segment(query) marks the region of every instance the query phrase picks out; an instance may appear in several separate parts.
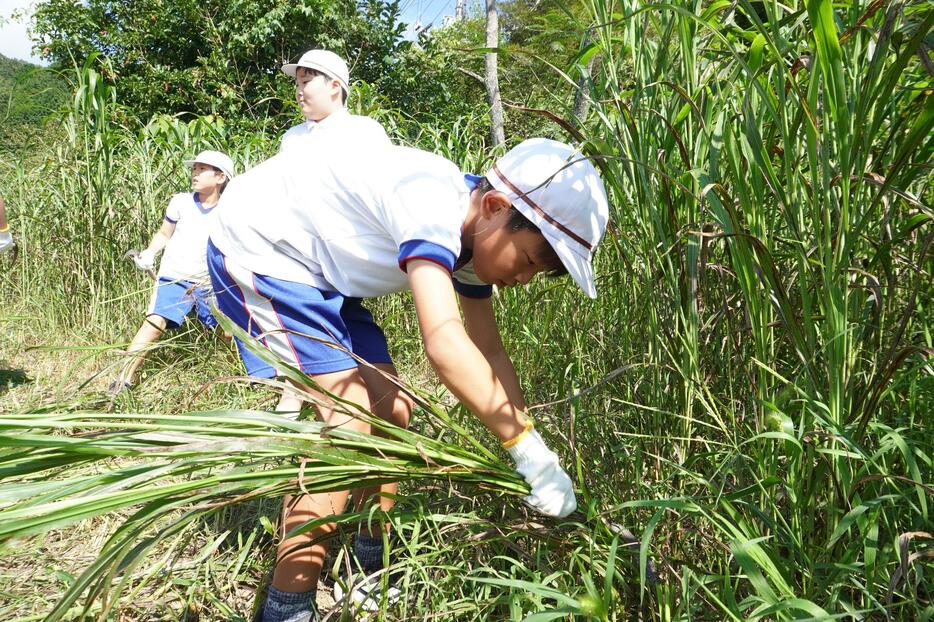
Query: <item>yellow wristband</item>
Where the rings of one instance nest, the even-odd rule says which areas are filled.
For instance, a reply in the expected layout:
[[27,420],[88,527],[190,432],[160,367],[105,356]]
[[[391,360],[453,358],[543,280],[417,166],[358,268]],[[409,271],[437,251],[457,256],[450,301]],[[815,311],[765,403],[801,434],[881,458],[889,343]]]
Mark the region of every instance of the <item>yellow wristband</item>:
[[534,422],[528,418],[524,430],[520,434],[513,438],[509,440],[502,442],[502,446],[504,449],[508,449],[514,446],[524,439],[531,431],[534,427]]
[[2,227],[0,227],[0,233],[5,232],[9,230],[9,225]]

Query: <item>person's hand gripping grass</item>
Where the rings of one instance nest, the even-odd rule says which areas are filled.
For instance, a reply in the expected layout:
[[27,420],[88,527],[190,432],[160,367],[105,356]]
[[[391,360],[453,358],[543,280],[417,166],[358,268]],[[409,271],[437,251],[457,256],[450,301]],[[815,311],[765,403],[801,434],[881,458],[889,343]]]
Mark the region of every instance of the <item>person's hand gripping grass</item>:
[[566,472],[560,466],[558,456],[546,446],[540,435],[532,426],[530,422],[526,430],[517,437],[503,444],[516,464],[516,470],[530,486],[532,492],[523,500],[530,506],[543,514],[553,517],[564,518],[576,510],[577,504],[572,481]]
[[134,249],[128,250],[125,256],[133,261],[138,270],[146,272],[154,281],[157,277],[155,269],[155,253],[148,249],[141,251]]
[[138,251],[132,250],[128,252],[128,256],[132,259],[137,268],[142,271],[153,271],[155,258],[153,253],[147,249],[142,251]]
[[561,469],[557,455],[548,449],[525,413],[525,400],[514,368],[503,347],[490,298],[471,299],[462,295],[458,306],[450,272],[435,262],[419,257],[406,263],[420,328],[429,360],[439,377],[457,398],[493,433],[499,438],[515,462],[517,470],[532,490],[525,500],[532,508],[548,516],[564,518],[577,508],[571,478]]

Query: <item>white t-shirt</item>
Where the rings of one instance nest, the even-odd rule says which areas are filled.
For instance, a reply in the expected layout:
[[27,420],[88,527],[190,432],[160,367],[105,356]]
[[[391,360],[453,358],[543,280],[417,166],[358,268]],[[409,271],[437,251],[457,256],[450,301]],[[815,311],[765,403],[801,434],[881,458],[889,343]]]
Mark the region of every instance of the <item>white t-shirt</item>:
[[201,204],[197,193],[180,193],[172,197],[166,210],[165,220],[175,224],[175,231],[167,243],[159,266],[158,277],[199,282],[207,280],[206,250],[208,237],[215,220],[216,207],[207,209]]
[[469,206],[470,186],[454,164],[439,156],[423,151],[376,142],[362,144],[337,133],[319,135],[311,147],[281,153],[232,180],[220,202],[221,210],[210,239],[226,257],[252,272],[294,282],[305,283],[353,297],[374,297],[409,288],[404,266],[407,260],[417,257],[432,260],[454,272],[454,280],[487,297],[491,288],[478,280],[469,262],[462,266],[457,261],[461,251],[461,231]]
[[380,123],[368,117],[350,114],[345,108],[333,113],[321,121],[306,121],[287,130],[282,138],[279,152],[282,153],[294,148],[311,140],[317,127],[339,126],[340,131],[350,131],[361,140],[367,141],[371,140],[389,142],[389,139]]

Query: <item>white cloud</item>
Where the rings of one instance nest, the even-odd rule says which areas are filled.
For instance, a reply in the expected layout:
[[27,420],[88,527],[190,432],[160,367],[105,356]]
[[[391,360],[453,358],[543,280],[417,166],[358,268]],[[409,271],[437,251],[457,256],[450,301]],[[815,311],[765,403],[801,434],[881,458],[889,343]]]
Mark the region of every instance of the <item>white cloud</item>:
[[0,54],[9,57],[28,61],[39,64],[40,60],[32,55],[32,45],[27,35],[28,16],[20,15],[14,22],[13,15],[20,13],[31,13],[37,0],[0,0]]

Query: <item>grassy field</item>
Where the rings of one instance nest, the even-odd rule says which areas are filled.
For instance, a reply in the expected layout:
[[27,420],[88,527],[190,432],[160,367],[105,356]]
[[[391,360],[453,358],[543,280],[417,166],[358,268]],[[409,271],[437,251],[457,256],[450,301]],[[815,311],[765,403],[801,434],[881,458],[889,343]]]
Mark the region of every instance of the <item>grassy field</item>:
[[[543,433],[576,480],[581,509],[564,522],[528,515],[517,499],[524,486],[489,436],[437,385],[423,356],[409,297],[396,295],[373,305],[419,406],[411,432],[396,430],[382,446],[260,414],[274,404],[275,388],[247,386],[230,346],[192,327],[164,343],[145,365],[140,388],[112,403],[102,391],[141,315],[150,285],[121,255],[154,232],[168,196],[186,186],[182,158],[207,146],[225,149],[245,168],[276,150],[275,137],[229,135],[219,119],[125,119],[92,69],[78,72],[77,97],[53,147],[0,159],[0,178],[20,247],[18,259],[0,258],[0,543],[0,619],[248,620],[254,591],[271,567],[278,497],[284,492],[399,479],[404,496],[388,519],[395,527],[404,603],[378,613],[385,620],[595,619],[606,620],[933,620],[934,348],[934,208],[934,111],[929,42],[934,10],[926,3],[764,4],[761,15],[741,1],[750,25],[740,29],[731,5],[596,0],[576,24],[586,44],[573,67],[553,67],[569,84],[549,110],[560,137],[580,141],[601,169],[614,205],[611,226],[596,259],[600,299],[584,300],[567,280],[544,280],[496,296],[497,317]],[[481,120],[448,119],[413,127],[402,113],[358,101],[403,141],[438,151],[474,173],[490,161]],[[574,85],[591,56],[597,60],[583,82],[590,112],[579,124],[570,117]]]

